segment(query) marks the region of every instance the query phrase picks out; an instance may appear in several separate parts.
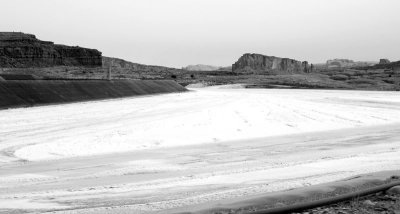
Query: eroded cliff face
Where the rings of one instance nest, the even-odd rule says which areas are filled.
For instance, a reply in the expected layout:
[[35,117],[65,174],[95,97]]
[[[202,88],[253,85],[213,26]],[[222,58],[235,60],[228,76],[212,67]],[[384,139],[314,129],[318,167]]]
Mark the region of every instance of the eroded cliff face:
[[267,56],[259,54],[251,54],[247,53],[240,57],[236,63],[232,65],[232,72],[252,72],[275,73],[294,73],[311,72],[311,67],[306,60],[303,62],[292,59],[276,57],[272,56]]
[[38,40],[34,35],[14,32],[0,32],[0,67],[48,67],[61,65],[70,66],[86,66],[93,67],[102,66],[102,53],[97,50],[84,48],[76,46],[68,46],[55,44],[52,42]]

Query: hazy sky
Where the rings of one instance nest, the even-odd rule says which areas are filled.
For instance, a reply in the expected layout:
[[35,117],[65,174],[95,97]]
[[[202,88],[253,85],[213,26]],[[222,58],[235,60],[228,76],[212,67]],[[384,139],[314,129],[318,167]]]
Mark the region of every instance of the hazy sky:
[[347,58],[355,60],[363,60],[376,61],[380,58],[388,58],[392,60],[400,60],[400,0],[0,0],[0,31],[19,31],[35,34],[39,39],[53,41],[60,44],[75,45],[101,50],[104,56],[112,56],[138,63],[180,67],[190,64],[232,65],[243,53],[258,53],[311,61],[312,63],[323,62],[331,58]]

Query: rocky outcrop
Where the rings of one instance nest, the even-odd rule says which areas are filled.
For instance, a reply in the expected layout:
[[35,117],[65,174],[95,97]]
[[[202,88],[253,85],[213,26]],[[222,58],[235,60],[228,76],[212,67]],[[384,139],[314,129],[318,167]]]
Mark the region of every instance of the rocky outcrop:
[[53,42],[37,40],[36,35],[12,32],[0,32],[0,67],[22,67],[20,68],[29,67],[47,67],[63,65],[68,66],[84,66],[93,67],[102,66],[102,53],[97,50],[84,48],[76,46],[75,47],[55,44]]
[[389,64],[390,62],[390,60],[386,59],[380,59],[379,64]]
[[232,65],[232,72],[251,72],[274,73],[295,73],[310,72],[310,67],[307,61],[302,62],[293,59],[285,58],[281,58],[273,56],[267,56],[259,54],[251,54],[247,53],[240,57],[236,63]]

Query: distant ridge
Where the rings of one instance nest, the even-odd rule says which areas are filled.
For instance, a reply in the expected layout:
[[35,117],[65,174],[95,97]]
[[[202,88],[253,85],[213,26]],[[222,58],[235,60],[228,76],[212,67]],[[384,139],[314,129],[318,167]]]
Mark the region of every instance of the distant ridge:
[[169,73],[170,72],[178,71],[182,71],[182,69],[173,68],[161,66],[153,65],[148,65],[131,62],[126,60],[112,57],[108,57],[104,56],[102,58],[102,64],[104,68],[109,68],[107,67],[111,66],[115,69],[123,69],[132,71],[149,72],[161,73],[165,72]]
[[200,64],[196,64],[198,65],[189,65],[185,67],[184,67],[181,69],[192,71],[213,71],[218,70],[223,67],[219,66],[216,66]]
[[347,59],[331,59],[326,61],[326,67],[331,68],[344,68],[357,67],[370,66],[376,64],[377,64],[377,62],[361,61],[355,61]]

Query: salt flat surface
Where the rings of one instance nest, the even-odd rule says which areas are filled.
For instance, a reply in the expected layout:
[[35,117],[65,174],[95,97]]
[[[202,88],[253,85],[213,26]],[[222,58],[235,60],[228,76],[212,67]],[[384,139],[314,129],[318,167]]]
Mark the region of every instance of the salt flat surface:
[[[10,110],[1,112],[0,127],[2,138],[0,149],[5,149],[12,146],[18,148],[14,154],[18,157],[30,161],[101,154],[153,148],[221,142],[226,141],[326,130],[384,124],[400,121],[399,107],[400,97],[398,93],[382,92],[370,92],[291,90],[217,90],[200,90],[196,92],[107,101]],[[382,105],[387,107],[383,110],[377,110]]]
[[[310,185],[336,180],[361,173],[400,169],[400,97],[398,92],[256,89],[241,89],[236,86],[232,88],[211,87],[196,89],[192,92],[111,100],[6,110],[0,111],[0,203],[0,211],[13,209],[34,210],[61,210],[70,209],[82,212],[106,212],[104,208],[137,213],[163,212],[167,209],[194,204]],[[14,203],[3,203],[13,199]]]

